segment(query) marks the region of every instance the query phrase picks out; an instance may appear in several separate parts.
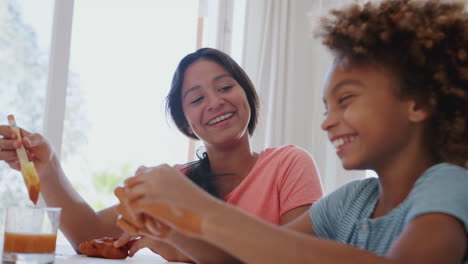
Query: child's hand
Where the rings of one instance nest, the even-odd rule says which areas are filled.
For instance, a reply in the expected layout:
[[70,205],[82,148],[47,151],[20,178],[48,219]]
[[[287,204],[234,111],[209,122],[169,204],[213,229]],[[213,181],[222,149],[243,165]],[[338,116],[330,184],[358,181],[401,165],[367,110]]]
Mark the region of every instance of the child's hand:
[[118,215],[118,219],[116,223],[117,226],[125,232],[114,244],[114,246],[118,247],[122,246],[132,239],[141,235],[147,236],[156,239],[162,239],[166,238],[171,230],[171,228],[163,223],[152,217],[144,215],[143,213],[136,214],[131,209],[128,200],[126,196],[126,191],[121,187],[117,187],[114,192],[118,199],[119,199],[120,203],[115,209],[115,210]]
[[40,176],[53,158],[55,154],[51,146],[43,136],[39,134],[32,134],[25,130],[21,129],[22,142],[19,142],[15,133],[9,126],[4,125],[0,125],[0,146],[0,160],[4,160],[12,169],[20,170],[20,164],[15,150],[23,144],[27,152],[29,160],[34,162],[36,168]]
[[128,199],[130,207],[136,213],[143,213],[147,216],[153,217],[188,235],[195,236],[201,235],[201,231],[202,217],[206,216],[212,211],[211,208],[218,202],[193,183],[177,170],[167,165],[159,165],[161,166],[148,168],[143,167],[139,169],[136,176],[127,179],[125,183],[126,197]]
[[168,261],[175,262],[187,262],[192,263],[191,259],[187,257],[177,249],[165,242],[146,237],[142,237],[134,242],[129,251],[129,256],[133,256],[138,251],[143,248],[148,248],[155,253],[159,255]]

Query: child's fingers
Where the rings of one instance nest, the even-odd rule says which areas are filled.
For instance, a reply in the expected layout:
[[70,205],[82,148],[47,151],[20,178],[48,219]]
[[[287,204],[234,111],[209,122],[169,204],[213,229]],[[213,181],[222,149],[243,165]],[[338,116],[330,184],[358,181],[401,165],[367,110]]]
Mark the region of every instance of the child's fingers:
[[[132,205],[134,209],[137,213],[143,213],[156,219],[169,227],[179,231],[186,234],[193,235],[197,235],[201,234],[201,226],[202,220],[201,216],[187,209],[182,208],[178,208],[176,210],[166,203],[153,202],[151,203],[137,203]],[[161,226],[161,230],[164,231],[165,227]],[[145,226],[147,228],[154,228],[154,226],[149,227]]]
[[129,223],[130,223],[136,220],[136,216],[129,210],[128,206],[127,206],[122,203],[121,203],[114,209],[117,214],[122,218]]
[[130,248],[129,252],[129,256],[132,257],[133,257],[135,253],[141,249],[146,247],[147,246],[145,242],[146,242],[147,239],[143,238],[136,240]]
[[137,185],[139,185],[143,183],[143,181],[142,177],[133,176],[135,177],[131,177],[127,179],[126,179],[124,183],[126,188],[132,188]]
[[136,236],[138,235],[138,229],[130,223],[124,218],[123,217],[119,217],[116,223],[117,226],[125,232],[131,235]]
[[120,187],[115,188],[114,193],[121,203],[125,201],[125,190],[124,188],[119,186]]
[[151,217],[145,217],[145,227],[151,232],[153,236],[155,236],[160,239],[162,239],[166,238],[171,230],[171,228],[167,225],[158,220]]
[[133,202],[142,198],[145,196],[145,192],[141,189],[143,188],[138,188],[140,189],[133,189],[133,190],[128,192],[127,197],[127,198],[129,202]]
[[121,247],[127,244],[133,237],[131,234],[124,232],[120,237],[120,238],[113,243],[113,246],[117,248]]
[[125,220],[138,228],[143,227],[143,221],[142,216],[137,215],[133,212],[131,207],[129,206],[128,201],[127,192],[121,187],[117,187],[114,192],[114,193],[119,200],[120,204],[114,208],[115,212],[125,219]]
[[141,166],[136,170],[135,175],[137,175],[141,173],[142,173],[148,169],[149,168],[145,166]]

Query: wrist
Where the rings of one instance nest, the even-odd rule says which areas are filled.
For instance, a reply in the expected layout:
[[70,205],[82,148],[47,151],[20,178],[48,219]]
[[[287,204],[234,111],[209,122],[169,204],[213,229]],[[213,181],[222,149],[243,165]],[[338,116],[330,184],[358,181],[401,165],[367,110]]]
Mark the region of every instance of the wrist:
[[206,214],[203,215],[201,226],[201,237],[205,237],[205,238],[215,231],[226,223],[224,219],[229,213],[230,205],[222,201],[218,200],[212,200],[215,202],[209,206]]
[[53,154],[49,161],[45,164],[39,173],[40,178],[43,179],[47,179],[49,180],[53,178],[58,178],[59,174],[63,174],[63,173],[59,158],[54,154]]

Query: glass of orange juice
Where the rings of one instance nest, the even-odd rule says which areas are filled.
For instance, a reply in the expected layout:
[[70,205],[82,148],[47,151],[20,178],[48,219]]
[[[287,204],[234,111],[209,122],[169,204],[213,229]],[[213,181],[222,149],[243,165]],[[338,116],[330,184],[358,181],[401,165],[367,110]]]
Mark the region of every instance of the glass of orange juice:
[[16,263],[33,263],[38,264],[53,263],[55,258],[55,253],[57,232],[60,221],[61,208],[56,208],[46,207],[42,208],[36,207],[10,207],[6,209],[5,218],[4,244],[2,262],[3,264]]

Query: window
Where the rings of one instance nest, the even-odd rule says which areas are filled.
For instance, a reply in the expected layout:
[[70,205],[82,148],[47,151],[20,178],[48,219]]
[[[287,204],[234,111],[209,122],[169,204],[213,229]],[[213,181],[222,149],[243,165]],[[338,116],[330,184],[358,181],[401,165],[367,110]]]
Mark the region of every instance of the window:
[[[54,0],[39,1],[31,0],[2,0],[0,4],[0,57],[2,62],[0,66],[0,112],[1,124],[7,124],[7,114],[14,114],[19,125],[30,131],[41,131],[44,117],[44,109],[47,86],[47,80],[49,64],[50,42],[52,30],[52,22],[54,7]],[[19,173],[11,170],[3,161],[0,165],[0,198],[3,206],[25,204],[28,200],[26,189]]]
[[[3,62],[0,66],[0,101],[2,106],[0,112],[5,119],[8,114],[15,114],[19,125],[32,132],[39,132],[46,136],[60,155],[63,167],[70,181],[95,209],[100,209],[116,202],[112,191],[123,179],[132,175],[139,165],[148,165],[184,163],[190,158],[188,141],[166,117],[164,99],[170,87],[171,78],[180,59],[200,45],[221,48],[230,53],[231,13],[240,4],[234,4],[229,0],[178,0],[168,1],[140,0],[131,2],[110,0],[93,1],[87,0],[73,1],[45,0],[38,3],[34,0],[0,0],[0,56]],[[0,163],[0,196],[4,205],[23,205],[28,203],[28,197],[19,173],[11,170],[5,163]]]
[[62,159],[68,177],[76,188],[94,209],[101,209],[117,202],[113,192],[114,188],[134,173],[139,165],[153,166],[163,163],[175,164],[187,162],[188,139],[180,133],[165,115],[165,97],[169,91],[173,73],[180,59],[187,54],[195,50],[196,44],[198,13],[198,2],[191,0],[166,1],[140,0],[135,2],[107,0],[105,1],[75,1],[71,42],[70,69],[67,92]]

